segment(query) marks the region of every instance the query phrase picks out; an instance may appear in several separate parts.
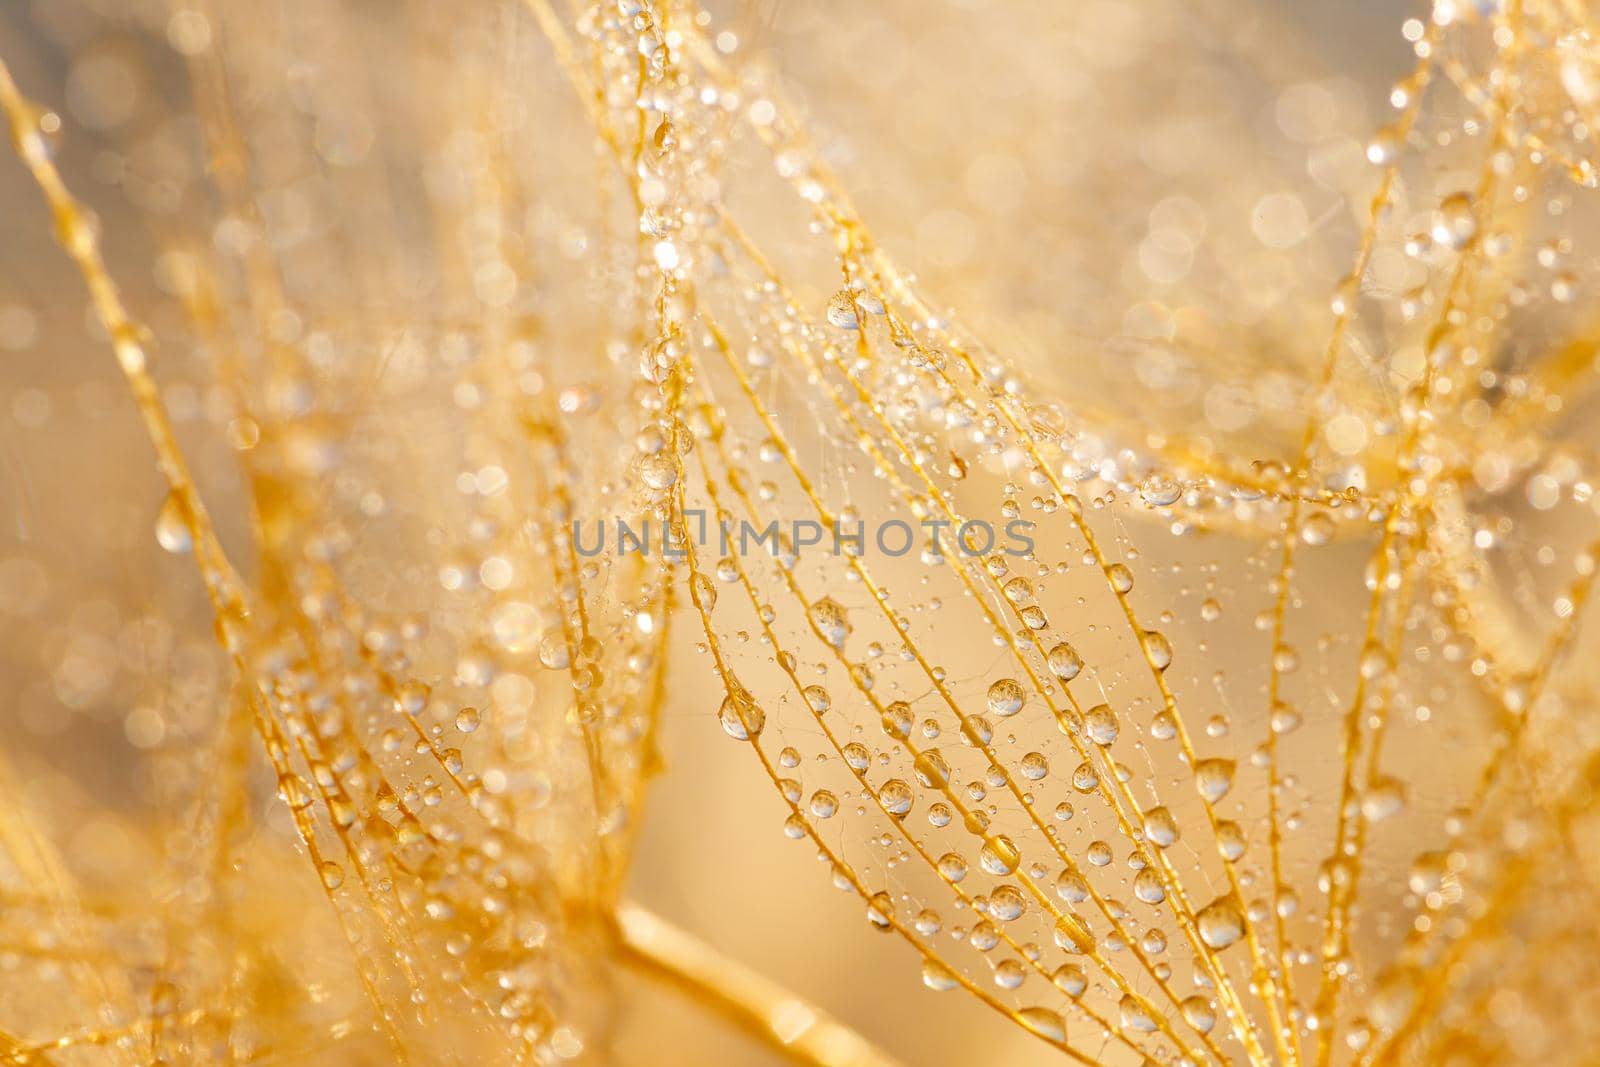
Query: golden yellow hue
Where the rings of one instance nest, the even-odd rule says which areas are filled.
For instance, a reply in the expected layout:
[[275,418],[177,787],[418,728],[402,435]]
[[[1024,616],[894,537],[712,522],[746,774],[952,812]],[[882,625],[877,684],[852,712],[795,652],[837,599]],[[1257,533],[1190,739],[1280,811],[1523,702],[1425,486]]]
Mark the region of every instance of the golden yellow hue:
[[[0,618],[12,699],[0,778],[0,1062],[20,1064],[748,1062],[1350,1065],[1588,1063],[1600,1031],[1597,673],[1587,607],[1596,571],[1594,198],[1600,62],[1591,12],[1565,0],[1441,0],[1380,27],[1403,72],[1367,60],[1358,7],[1333,31],[1315,6],[763,4],[713,14],[688,1],[413,3],[65,0],[0,14],[0,100],[20,165],[0,174],[9,220],[0,271],[10,525],[0,551]],[[96,389],[94,349],[112,354],[126,393]]]

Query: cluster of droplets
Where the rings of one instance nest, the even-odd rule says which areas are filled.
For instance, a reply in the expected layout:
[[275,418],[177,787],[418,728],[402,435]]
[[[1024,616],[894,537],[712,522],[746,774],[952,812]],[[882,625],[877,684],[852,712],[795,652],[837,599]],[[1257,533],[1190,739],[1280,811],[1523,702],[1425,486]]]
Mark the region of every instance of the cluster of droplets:
[[[933,990],[964,988],[1047,1040],[1070,1048],[1073,1017],[1138,1056],[1187,1062],[1388,1062],[1412,1055],[1434,1003],[1410,988],[1424,980],[1412,953],[1464,951],[1426,912],[1458,908],[1467,894],[1412,896],[1399,907],[1420,910],[1402,963],[1366,962],[1351,932],[1367,840],[1410,812],[1406,773],[1384,769],[1384,738],[1402,707],[1422,726],[1446,691],[1403,668],[1404,645],[1437,641],[1459,663],[1462,637],[1432,637],[1477,620],[1450,600],[1470,576],[1441,544],[1462,536],[1431,493],[1446,463],[1486,464],[1502,442],[1466,439],[1440,417],[1467,394],[1438,383],[1476,377],[1478,389],[1526,382],[1526,371],[1478,373],[1487,322],[1462,329],[1481,257],[1502,257],[1500,176],[1545,158],[1474,122],[1437,140],[1490,150],[1479,181],[1422,209],[1423,237],[1402,242],[1428,271],[1398,305],[1423,355],[1394,417],[1335,407],[1362,284],[1399,202],[1422,90],[1438,74],[1442,34],[1489,31],[1508,64],[1533,58],[1508,43],[1505,12],[1415,35],[1420,71],[1394,92],[1401,119],[1367,149],[1383,177],[1356,270],[1336,296],[1327,374],[1297,461],[1241,464],[1231,482],[1212,473],[1155,468],[1146,460],[1081,465],[1082,434],[940,321],[871,241],[830,179],[778,112],[756,128],[838,252],[843,285],[822,302],[797,298],[730,219],[709,239],[727,276],[700,296],[687,403],[710,407],[678,482],[696,507],[755,526],[797,515],[828,528],[868,491],[919,526],[916,572],[882,548],[817,555],[792,551],[708,561],[688,552],[691,581],[725,593],[696,597],[709,651],[730,692],[719,713],[725,733],[753,745],[789,808],[785,832],[816,847],[841,888],[861,894],[871,926],[902,935],[924,955],[923,980]],[[1169,626],[1190,627],[1135,588],[1138,552],[1094,516],[1124,508],[1170,518],[1174,532],[1235,523],[1270,532],[1254,626],[1271,682],[1259,742],[1241,752],[1204,748],[1231,735],[1228,715],[1194,720],[1197,692]],[[1340,542],[1351,523],[1374,552],[1366,584],[1373,597],[1351,670],[1334,622],[1306,615],[1296,584],[1303,552]],[[1520,669],[1494,666],[1483,634],[1470,679],[1448,683],[1461,703],[1504,701],[1493,676],[1546,672],[1573,631],[1547,618],[1542,653]],[[963,552],[970,515],[1031,519],[1036,539],[1025,553]],[[1316,731],[1306,731],[1304,681],[1341,687]],[[1555,614],[1570,619],[1593,570],[1580,552]],[[1315,833],[1331,834],[1334,853],[1303,886],[1296,873]],[[1333,782],[1312,786],[1304,742],[1333,747]],[[819,824],[853,808],[866,841],[819,834]],[[1339,797],[1334,823],[1308,817],[1305,800],[1328,787]],[[1193,619],[1203,626],[1225,618],[1218,595],[1200,595]],[[825,474],[801,460],[818,453],[863,457]],[[746,359],[727,339],[755,335],[761,359]],[[1418,612],[1417,582],[1441,588],[1428,612]],[[1476,772],[1426,788],[1470,793]],[[1295,643],[1307,631],[1318,646],[1315,672]],[[1444,829],[1459,849],[1468,823],[1457,814]],[[1250,697],[1217,673],[1214,683],[1233,702]],[[1518,743],[1514,729],[1487,743],[1496,754]],[[975,474],[1004,490],[983,505]],[[803,403],[773,403],[790,381]],[[1556,304],[1571,298],[1566,279],[1549,291]],[[1481,772],[1498,789],[1501,757]],[[1359,454],[1366,464],[1353,478],[1343,458]],[[1470,55],[1467,40],[1451,40],[1450,57]],[[1153,912],[1130,912],[1124,891]]]

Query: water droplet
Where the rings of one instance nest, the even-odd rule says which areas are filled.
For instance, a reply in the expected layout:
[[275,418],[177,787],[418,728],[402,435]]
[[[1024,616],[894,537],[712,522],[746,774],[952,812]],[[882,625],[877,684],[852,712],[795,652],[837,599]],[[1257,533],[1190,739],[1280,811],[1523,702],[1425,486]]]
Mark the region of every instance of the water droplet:
[[319,875],[325,887],[330,891],[338,890],[344,881],[344,871],[338,863],[330,860],[322,862],[319,868]]
[[1073,870],[1067,870],[1058,876],[1055,886],[1056,893],[1063,900],[1069,903],[1080,903],[1089,898],[1089,887],[1081,874]]
[[1235,822],[1224,820],[1218,824],[1217,839],[1221,850],[1225,858],[1231,861],[1239,859],[1245,852],[1247,843],[1242,828]]
[[811,604],[810,618],[821,638],[836,649],[842,648],[851,631],[846,609],[830,597],[825,597]]
[[646,457],[640,462],[639,469],[640,477],[649,488],[659,491],[671,489],[678,480],[677,464],[673,456],[666,454],[659,454]]
[[1318,511],[1309,515],[1301,526],[1300,535],[1304,543],[1313,546],[1327,545],[1331,540],[1334,532],[1334,520],[1325,512]]
[[950,777],[950,768],[940,752],[936,749],[931,749],[918,754],[913,764],[914,772],[920,784],[927,788],[941,789],[948,784]]
[[922,983],[928,988],[937,991],[946,991],[956,988],[959,984],[954,974],[943,964],[933,958],[925,958],[921,970]]
[[1052,974],[1052,983],[1065,994],[1074,998],[1081,996],[1087,989],[1087,977],[1081,967],[1074,964],[1064,964]]
[[1140,487],[1140,494],[1145,503],[1153,507],[1167,507],[1178,501],[1182,497],[1183,487],[1174,480],[1164,474],[1154,474],[1144,480]]
[[1157,1022],[1153,1011],[1147,1003],[1130,993],[1122,996],[1119,1002],[1119,1013],[1122,1025],[1131,1031],[1148,1033],[1157,1030]]
[[1014,990],[1020,987],[1024,982],[1027,972],[1019,960],[1009,959],[1001,962],[995,969],[993,973],[993,980],[1000,989]]
[[1070,644],[1060,643],[1053,647],[1047,655],[1047,665],[1052,674],[1064,682],[1073,680],[1081,671],[1083,663],[1080,655]]
[[1404,808],[1406,801],[1406,794],[1404,784],[1395,778],[1383,778],[1374,782],[1364,794],[1361,801],[1361,810],[1364,817],[1368,822],[1378,822],[1394,816]]
[[1212,1030],[1216,1022],[1216,1013],[1210,1001],[1198,995],[1185,998],[1179,1006],[1187,1024],[1200,1033],[1205,1034]]
[[1244,932],[1245,919],[1237,901],[1232,895],[1217,898],[1200,910],[1196,916],[1199,933],[1204,943],[1214,949],[1225,949],[1240,940]]
[[1025,913],[1027,905],[1026,899],[1020,889],[1013,885],[1005,884],[996,888],[989,900],[989,915],[1003,922],[1011,922],[1017,920]]
[[1378,132],[1369,142],[1366,148],[1366,157],[1372,164],[1382,166],[1391,163],[1398,157],[1401,147],[1401,141],[1396,130],[1387,128]]
[[179,555],[189,552],[193,546],[192,536],[187,521],[188,512],[181,497],[175,493],[169,493],[158,514],[155,531],[158,544],[169,553]]
[[1061,1046],[1066,1046],[1066,1029],[1064,1020],[1059,1013],[1040,1007],[1028,1007],[1017,1011],[1017,1018],[1028,1030],[1043,1039]]
[[719,720],[725,733],[733,739],[742,741],[751,740],[760,735],[765,724],[765,712],[742,687],[736,687],[726,696],[719,709]]
[[431,688],[421,681],[411,680],[404,683],[398,688],[394,700],[396,710],[405,714],[414,716],[422,713],[426,708],[431,695]]
[[1115,712],[1109,705],[1099,704],[1088,710],[1084,716],[1085,730],[1091,741],[1102,746],[1109,746],[1117,739],[1119,732],[1119,722]]
[[879,797],[886,811],[897,817],[903,817],[910,811],[913,801],[913,793],[908,784],[900,779],[889,779],[879,791]]
[[1159,848],[1168,848],[1179,839],[1179,829],[1176,821],[1169,809],[1164,806],[1158,806],[1144,813],[1143,828],[1146,839]]
[[859,322],[851,292],[847,290],[840,290],[830,300],[825,313],[827,322],[838,329],[851,330],[859,329]]
[[988,873],[1000,876],[1009,875],[1016,869],[1021,859],[1020,852],[1010,838],[1001,835],[997,835],[986,840],[980,851],[980,864]]
[[1449,869],[1449,855],[1443,852],[1429,851],[1417,856],[1408,875],[1408,887],[1412,893],[1421,896],[1437,893],[1443,888],[1446,875]]
[[1086,793],[1094,791],[1099,786],[1099,777],[1097,771],[1089,762],[1085,761],[1077,766],[1074,770],[1072,780],[1074,788],[1081,792]]
[[897,701],[886,706],[881,716],[881,726],[886,735],[897,740],[906,740],[909,736],[912,724],[912,709],[907,702]]
[[1457,192],[1444,198],[1435,214],[1431,228],[1431,235],[1436,244],[1455,250],[1463,249],[1477,234],[1477,224],[1472,195],[1465,192]]
[[1199,791],[1209,802],[1215,803],[1224,797],[1232,787],[1235,768],[1235,761],[1227,759],[1213,758],[1200,761],[1195,768],[1196,784]]
[[989,686],[987,693],[987,707],[993,714],[1003,717],[1007,717],[1017,714],[1022,708],[1025,698],[1025,691],[1015,679],[1004,678],[996,681]]
[[1170,641],[1161,633],[1153,630],[1144,632],[1142,636],[1142,642],[1145,654],[1151,666],[1160,671],[1165,671],[1171,664],[1173,657],[1173,651]]
[[1116,592],[1125,594],[1131,590],[1134,584],[1132,572],[1125,564],[1117,563],[1109,566],[1106,570],[1108,579],[1112,587]]
[[1146,904],[1161,904],[1165,899],[1165,890],[1159,877],[1153,869],[1146,868],[1135,875],[1134,886],[1135,897]]
[[1299,712],[1291,706],[1280,702],[1275,705],[1269,717],[1270,727],[1274,733],[1281,735],[1291,733],[1301,725],[1302,718]]

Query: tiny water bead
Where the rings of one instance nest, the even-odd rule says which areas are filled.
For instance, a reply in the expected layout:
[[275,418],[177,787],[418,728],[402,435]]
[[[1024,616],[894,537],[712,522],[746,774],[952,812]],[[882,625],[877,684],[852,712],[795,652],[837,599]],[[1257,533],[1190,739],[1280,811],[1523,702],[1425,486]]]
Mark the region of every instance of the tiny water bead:
[[893,928],[895,910],[892,898],[886,893],[880,892],[873,895],[868,902],[867,917],[870,924],[880,930],[887,931]]
[[1146,868],[1136,875],[1134,881],[1134,894],[1141,902],[1154,905],[1162,903],[1166,897],[1165,888],[1159,876],[1152,870]]
[[1401,147],[1401,138],[1396,130],[1390,128],[1377,132],[1367,144],[1365,155],[1369,162],[1375,165],[1384,166],[1392,163],[1398,158]]
[[1202,796],[1210,803],[1216,803],[1226,796],[1232,787],[1235,769],[1235,764],[1233,760],[1221,758],[1213,758],[1199,761],[1195,767],[1195,782]]
[[941,789],[949,784],[951,774],[949,765],[937,749],[931,749],[918,754],[913,764],[914,772],[919,782],[924,788]]
[[1173,650],[1170,641],[1162,634],[1156,631],[1145,631],[1141,636],[1144,652],[1151,666],[1160,671],[1164,671],[1172,664]]
[[830,299],[826,311],[826,318],[829,325],[842,330],[857,330],[860,325],[857,314],[855,301],[850,290],[841,290]]
[[718,597],[718,591],[709,575],[697,573],[691,577],[692,587],[691,596],[707,611],[713,610],[716,606]]
[[552,630],[541,637],[538,648],[538,656],[540,664],[550,670],[565,670],[571,665],[571,658],[568,635],[559,630]]
[[1236,899],[1230,895],[1218,898],[1199,910],[1196,917],[1200,938],[1212,949],[1224,949],[1236,943],[1244,936],[1245,916]]
[[1120,731],[1120,723],[1114,710],[1108,704],[1098,704],[1088,710],[1084,715],[1085,732],[1091,741],[1099,746],[1109,746],[1116,741]]
[[1008,883],[998,887],[989,899],[989,914],[999,921],[1009,923],[1020,919],[1027,910],[1027,899],[1020,889]]
[[812,622],[825,642],[837,649],[843,647],[851,631],[847,613],[844,607],[830,597],[825,597],[812,604],[810,614]]
[[1126,594],[1132,590],[1134,583],[1132,571],[1124,563],[1110,564],[1106,571],[1107,577],[1112,588],[1119,594]]
[[1004,990],[1015,990],[1022,986],[1027,977],[1028,972],[1021,962],[1013,959],[1007,959],[997,965],[993,974],[995,985]]
[[1064,1018],[1057,1012],[1039,1007],[1026,1007],[1017,1012],[1017,1017],[1030,1032],[1054,1044],[1065,1045],[1067,1040],[1067,1032]]
[[345,877],[343,868],[337,863],[331,860],[322,862],[319,868],[319,876],[324,886],[331,892],[337,890],[343,885]]
[[1122,995],[1118,1005],[1120,1018],[1123,1025],[1136,1032],[1147,1033],[1155,1032],[1158,1025],[1154,1014],[1147,1003],[1131,993]]
[[678,466],[673,456],[659,454],[646,457],[639,464],[639,475],[644,484],[653,490],[664,491],[671,489],[678,481]]
[[819,790],[812,795],[809,806],[810,813],[820,819],[829,819],[838,811],[839,805],[838,799],[832,792],[825,790]]
[[1402,811],[1406,803],[1406,791],[1404,783],[1392,778],[1384,778],[1374,782],[1365,792],[1361,800],[1361,809],[1363,817],[1369,822],[1379,822],[1390,818]]
[[1011,874],[1017,867],[1020,862],[1020,852],[1011,840],[1004,836],[995,836],[986,840],[980,851],[980,863],[984,870],[993,875],[1003,876]]
[[1201,996],[1190,996],[1183,1000],[1180,1007],[1186,1023],[1200,1033],[1207,1034],[1213,1029],[1217,1021],[1216,1012],[1210,1000]]
[[1170,811],[1164,806],[1158,806],[1144,813],[1143,830],[1146,840],[1162,849],[1168,848],[1177,842],[1180,831],[1176,820]]
[[928,958],[923,961],[921,972],[922,983],[931,990],[944,991],[959,988],[959,982],[953,972],[944,963],[932,958]]
[[889,779],[879,790],[879,798],[885,810],[891,815],[902,818],[910,812],[913,802],[913,792],[905,781],[898,779]]
[[886,706],[880,718],[882,729],[885,735],[896,740],[904,740],[909,737],[912,726],[912,710],[910,705],[903,701],[896,701]]
[[1435,214],[1430,233],[1434,242],[1440,246],[1454,250],[1463,249],[1478,233],[1478,224],[1472,195],[1466,192],[1455,192],[1443,198]]
[[1312,546],[1326,545],[1332,540],[1335,528],[1333,519],[1328,513],[1319,511],[1307,516],[1300,530],[1301,539],[1306,544]]
[[160,546],[169,553],[179,555],[190,552],[194,546],[189,526],[188,512],[182,498],[175,492],[167,496],[158,513],[155,530],[156,538]]
[[749,694],[742,691],[728,692],[719,709],[718,718],[724,732],[731,738],[741,741],[748,741],[759,737],[766,724],[765,713]]
[[1068,644],[1062,643],[1052,647],[1047,655],[1047,665],[1052,674],[1065,683],[1072,680],[1082,671],[1083,661],[1075,648]]
[[1165,474],[1155,474],[1146,478],[1140,485],[1140,495],[1144,502],[1153,507],[1167,507],[1177,502],[1183,496],[1183,487]]
[[1007,717],[1015,715],[1022,709],[1025,699],[1025,692],[1020,684],[1015,679],[1003,678],[991,683],[987,692],[987,706],[990,712],[998,716]]

